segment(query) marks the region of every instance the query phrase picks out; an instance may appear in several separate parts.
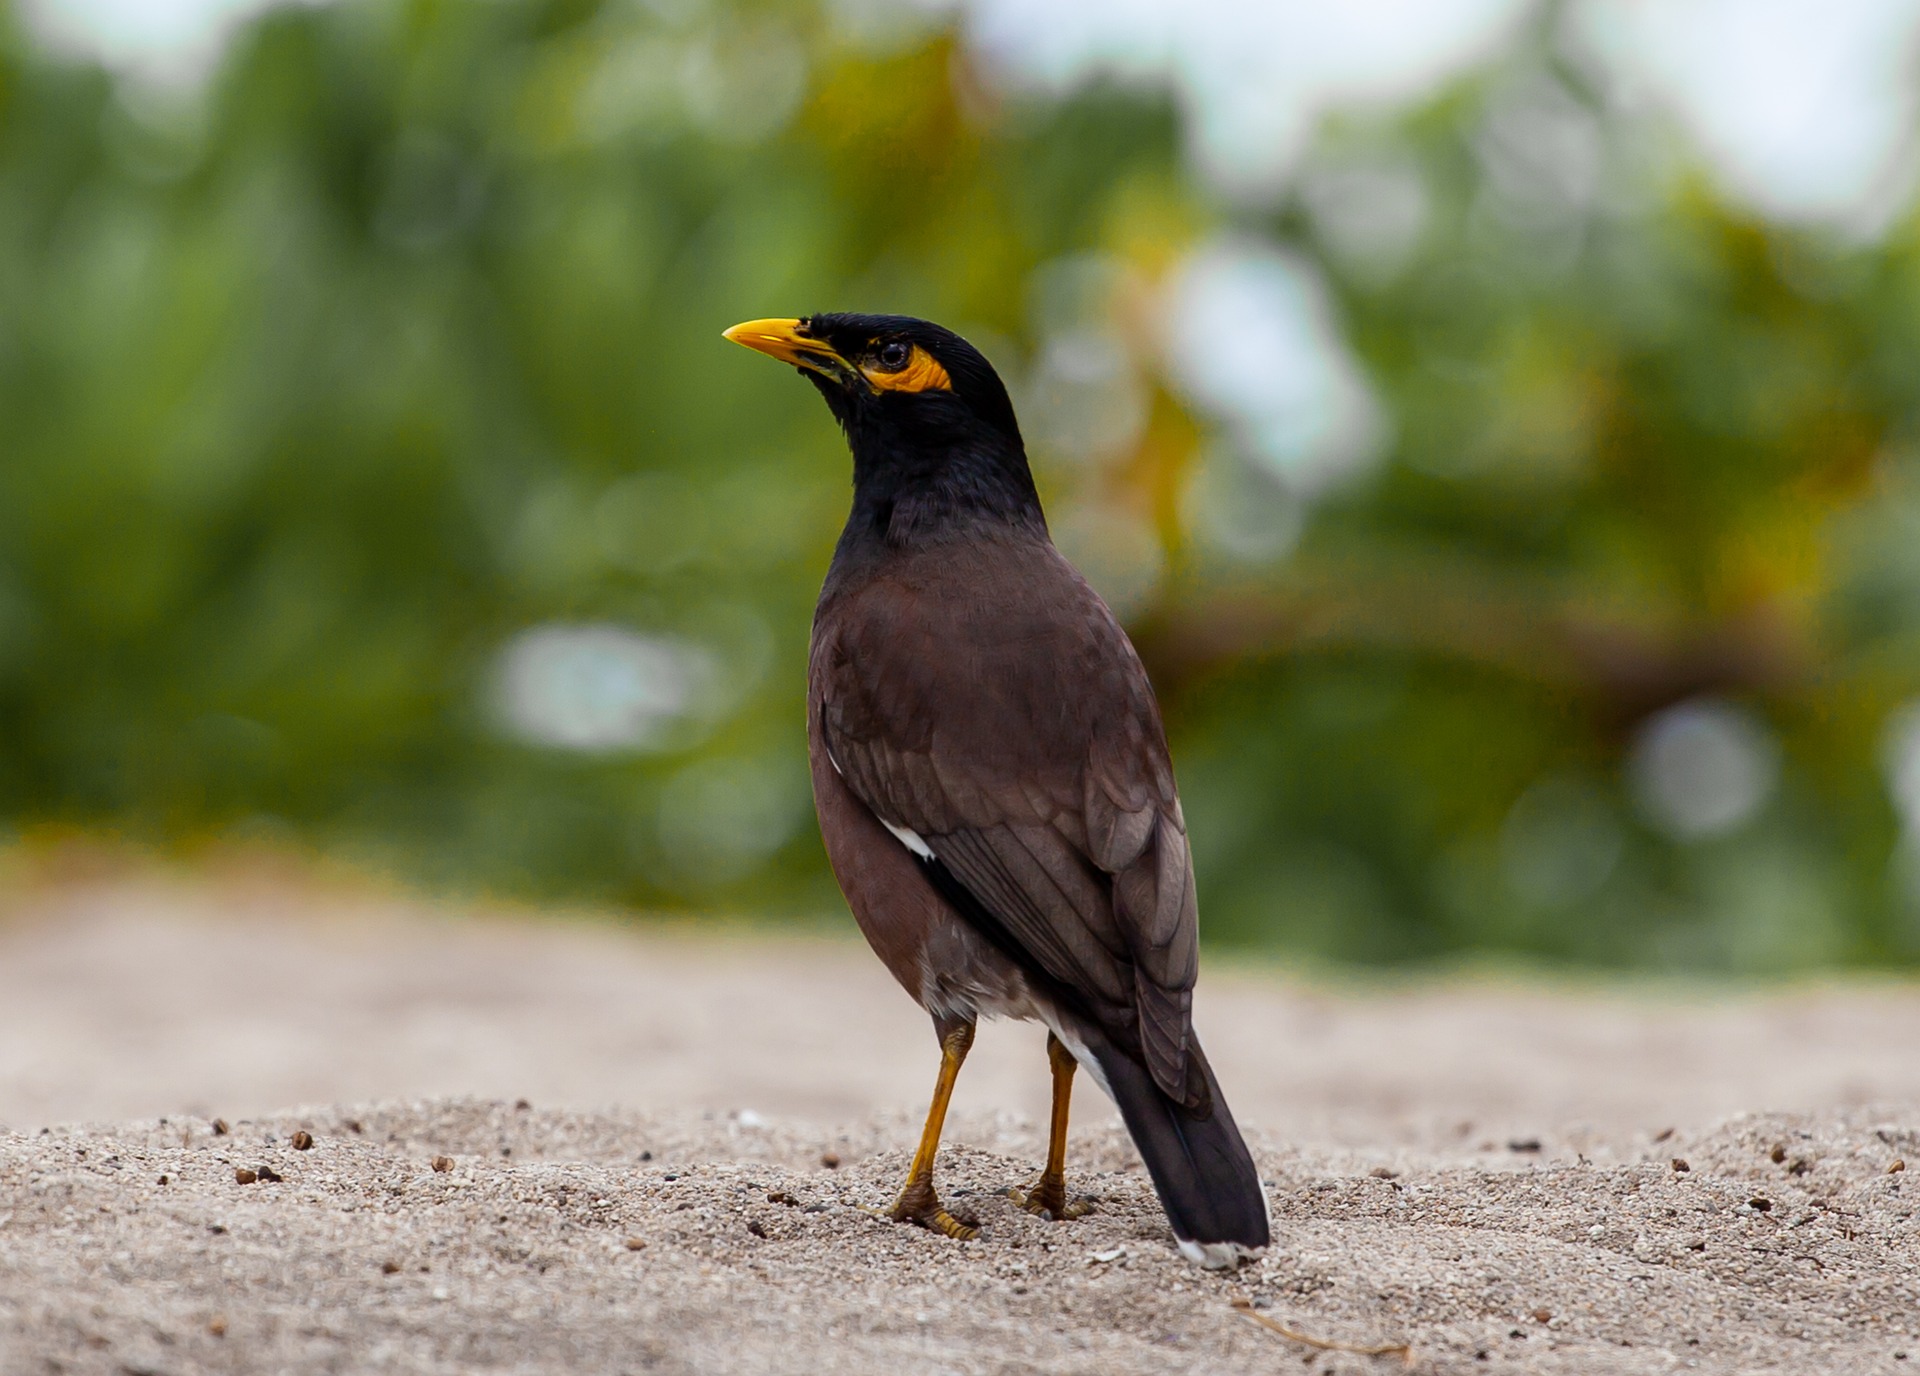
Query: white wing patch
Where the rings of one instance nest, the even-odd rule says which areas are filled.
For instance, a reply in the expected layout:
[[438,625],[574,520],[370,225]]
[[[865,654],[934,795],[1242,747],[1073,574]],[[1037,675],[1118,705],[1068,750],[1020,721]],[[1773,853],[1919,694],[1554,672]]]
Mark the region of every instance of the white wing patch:
[[908,828],[899,827],[878,817],[883,826],[914,854],[924,860],[933,860],[935,856],[922,837],[916,832]]
[[[920,835],[911,829],[897,826],[880,817],[875,813],[874,815],[888,831],[915,855],[924,860],[935,860],[934,854]],[[836,774],[844,778],[844,773],[834,758],[830,749],[825,750],[828,759]]]

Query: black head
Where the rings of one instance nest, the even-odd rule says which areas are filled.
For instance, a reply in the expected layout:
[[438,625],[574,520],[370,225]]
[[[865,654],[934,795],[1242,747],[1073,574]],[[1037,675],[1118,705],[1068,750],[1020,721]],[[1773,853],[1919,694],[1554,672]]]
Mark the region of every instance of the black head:
[[797,319],[769,319],[746,322],[724,332],[726,338],[795,366],[819,389],[846,434],[853,453],[856,496],[853,524],[879,520],[890,537],[930,533],[968,517],[1041,520],[1017,422],[1007,391],[988,361],[959,335],[930,322],[906,316],[826,313]]
[[797,319],[769,319],[746,322],[725,332],[726,338],[796,366],[810,377],[849,432],[862,425],[878,425],[916,432],[928,440],[990,437],[1019,448],[1021,442],[1017,422],[1003,384],[988,361],[962,337],[932,322],[906,316],[824,313]]

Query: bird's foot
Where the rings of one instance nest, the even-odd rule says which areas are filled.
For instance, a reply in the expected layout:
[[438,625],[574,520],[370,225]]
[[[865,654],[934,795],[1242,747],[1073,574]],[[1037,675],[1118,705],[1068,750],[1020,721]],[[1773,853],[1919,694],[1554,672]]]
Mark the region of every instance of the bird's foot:
[[909,1222],[959,1241],[973,1240],[979,1233],[978,1220],[969,1216],[952,1214],[939,1200],[930,1182],[909,1182],[887,1216],[897,1222]]
[[1025,1191],[1015,1188],[1008,1190],[1009,1197],[1014,1203],[1028,1212],[1049,1220],[1060,1221],[1081,1218],[1096,1211],[1094,1201],[1084,1196],[1068,1200],[1064,1179],[1059,1176],[1052,1176],[1044,1173]]

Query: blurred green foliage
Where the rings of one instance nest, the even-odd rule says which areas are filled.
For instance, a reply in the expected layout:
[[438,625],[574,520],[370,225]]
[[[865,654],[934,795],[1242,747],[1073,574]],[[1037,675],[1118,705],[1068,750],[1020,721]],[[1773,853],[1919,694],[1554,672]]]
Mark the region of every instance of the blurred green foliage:
[[[1493,948],[1581,962],[1746,969],[1915,961],[1920,934],[1899,809],[1899,711],[1920,686],[1920,492],[1915,489],[1920,226],[1862,245],[1766,226],[1717,201],[1667,130],[1619,112],[1535,29],[1496,63],[1404,117],[1332,121],[1293,193],[1257,212],[1218,201],[1188,169],[1170,102],[1105,86],[1054,99],[998,91],[940,28],[861,33],[806,5],[368,0],[276,11],[249,25],[200,94],[142,88],[36,51],[0,3],[0,812],[20,827],[71,822],[160,839],[283,836],[439,883],[661,906],[819,912],[836,902],[809,815],[800,713],[807,620],[847,491],[842,444],[809,387],[718,339],[736,319],[834,308],[909,311],[959,327],[1000,362],[1023,406],[1056,529],[1122,606],[1162,687],[1192,820],[1209,936],[1373,962]],[[1222,241],[1271,249],[1319,280],[1378,400],[1378,462],[1341,482],[1290,483],[1172,381],[1157,330],[1181,262]],[[678,708],[622,743],[544,740],[511,710],[510,648],[538,627],[622,628],[682,656]],[[1105,445],[1078,449],[1046,351],[1091,319],[1120,342],[1129,424]],[[1209,537],[1205,495],[1280,532],[1259,550]],[[1745,799],[1661,805],[1691,768]]]

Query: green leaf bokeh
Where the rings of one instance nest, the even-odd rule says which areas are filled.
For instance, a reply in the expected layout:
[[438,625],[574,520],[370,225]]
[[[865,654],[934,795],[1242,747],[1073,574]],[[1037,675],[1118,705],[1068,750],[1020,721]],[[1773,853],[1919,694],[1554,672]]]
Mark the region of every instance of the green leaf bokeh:
[[[961,328],[1000,363],[1021,402],[1056,529],[1120,604],[1163,691],[1196,843],[1205,930],[1213,939],[1378,963],[1492,949],[1578,963],[1756,970],[1920,960],[1920,929],[1896,792],[1900,712],[1920,690],[1919,221],[1865,244],[1766,223],[1721,199],[1670,129],[1613,109],[1541,31],[1410,112],[1327,122],[1296,188],[1257,210],[1221,200],[1191,168],[1169,99],[1100,84],[1060,98],[1004,92],[938,25],[864,38],[808,6],[725,0],[655,9],[607,0],[349,0],[273,12],[245,27],[202,93],[150,89],[38,51],[0,5],[0,808],[20,831],[66,823],[170,842],[263,835],[389,867],[422,883],[657,908],[815,914],[837,902],[809,816],[800,710],[807,621],[847,492],[841,443],[809,387],[718,338],[737,319],[836,308],[909,311]],[[1317,282],[1377,404],[1373,463],[1340,482],[1290,485],[1182,387],[1162,345],[1168,285],[1196,251],[1226,242],[1275,253]],[[540,626],[611,627],[696,651],[708,670],[682,719],[625,749],[573,750],[516,735],[500,710],[502,652]],[[1664,713],[1702,703],[1752,724],[1773,773],[1751,814],[1709,834],[1681,834],[1647,810],[1632,763]],[[1088,453],[1074,430],[1118,413],[1065,406],[1047,348],[1089,321],[1118,341],[1126,426]],[[1384,248],[1319,195],[1349,173],[1412,188],[1418,224]],[[1542,99],[1589,142],[1597,190],[1508,144]],[[1277,532],[1262,551],[1218,538],[1220,504]]]

